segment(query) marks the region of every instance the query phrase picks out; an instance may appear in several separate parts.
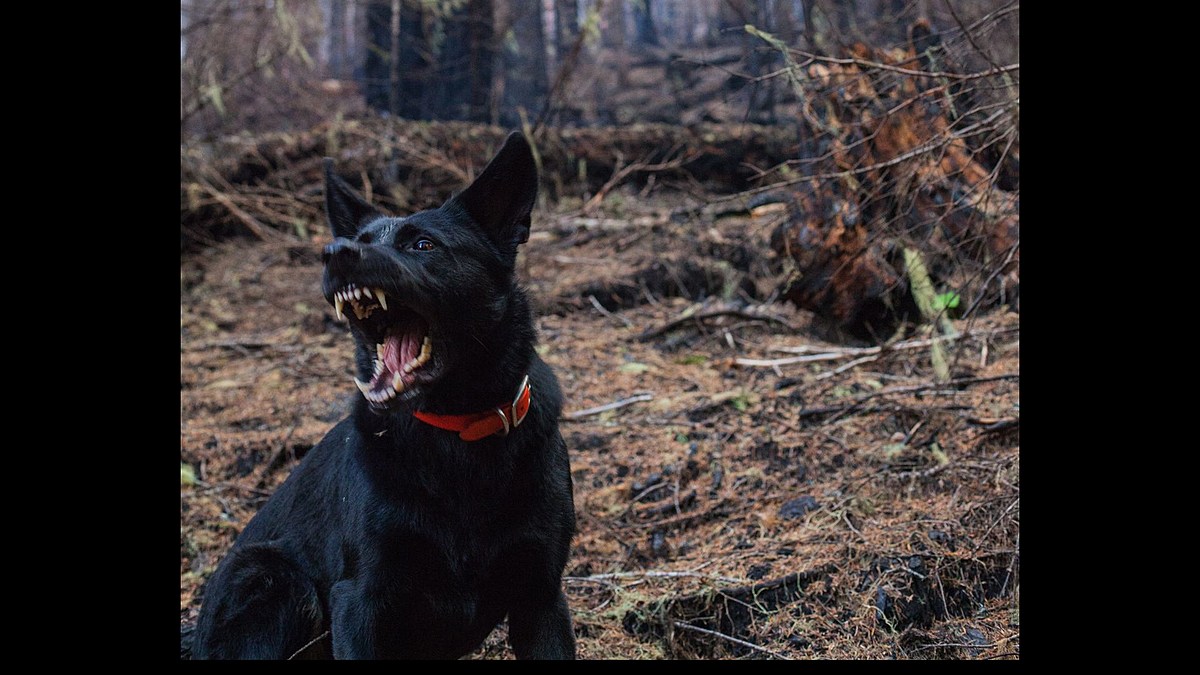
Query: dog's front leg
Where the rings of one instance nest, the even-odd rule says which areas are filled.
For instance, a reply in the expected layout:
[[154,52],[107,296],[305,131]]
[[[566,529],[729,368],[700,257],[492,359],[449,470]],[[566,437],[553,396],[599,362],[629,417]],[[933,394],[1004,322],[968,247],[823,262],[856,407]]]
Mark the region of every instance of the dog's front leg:
[[575,641],[569,607],[564,593],[559,589],[547,603],[522,603],[509,612],[509,638],[517,659],[576,659]]
[[330,602],[333,655],[335,659],[378,659],[378,652],[376,639],[377,617],[375,606],[361,590],[359,582],[353,578],[336,582],[330,589]]

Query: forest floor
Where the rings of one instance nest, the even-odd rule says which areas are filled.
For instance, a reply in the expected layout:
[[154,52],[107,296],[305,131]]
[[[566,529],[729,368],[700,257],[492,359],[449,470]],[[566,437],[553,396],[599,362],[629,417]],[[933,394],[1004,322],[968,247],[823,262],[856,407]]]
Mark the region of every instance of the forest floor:
[[[679,219],[683,198],[641,198],[617,190],[588,218],[573,203],[539,207],[519,268],[536,307],[541,353],[558,374],[566,399],[562,430],[571,454],[578,527],[564,582],[583,659],[888,659],[1019,659],[1019,315],[1003,311],[954,322],[962,337],[950,344],[952,382],[937,384],[920,330],[882,351],[832,342],[811,315],[771,301],[780,280],[768,273],[770,219],[705,211]],[[230,241],[181,256],[181,460],[195,475],[181,482],[181,626],[194,622],[202,586],[239,532],[296,463],[346,412],[351,394],[351,340],[320,294],[322,237],[306,240]],[[502,625],[471,658],[512,658]]]

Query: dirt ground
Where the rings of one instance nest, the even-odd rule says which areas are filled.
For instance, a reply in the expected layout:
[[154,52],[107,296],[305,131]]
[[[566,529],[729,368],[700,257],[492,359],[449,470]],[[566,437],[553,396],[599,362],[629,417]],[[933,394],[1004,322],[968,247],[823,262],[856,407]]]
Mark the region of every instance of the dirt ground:
[[[834,341],[811,315],[772,301],[779,282],[767,243],[770,218],[683,211],[684,201],[615,191],[596,214],[581,216],[575,204],[540,206],[521,263],[522,278],[535,301],[541,353],[558,374],[567,400],[562,429],[571,451],[578,529],[564,584],[574,615],[580,657],[594,659],[1019,659],[1019,315],[999,312],[954,322],[962,337],[950,344],[952,383],[936,384],[921,331],[882,351]],[[232,241],[181,258],[181,463],[181,541],[181,627],[194,622],[203,583],[242,528],[295,464],[345,412],[352,394],[351,339],[320,295],[322,234],[310,240]],[[512,658],[501,626],[471,658]]]

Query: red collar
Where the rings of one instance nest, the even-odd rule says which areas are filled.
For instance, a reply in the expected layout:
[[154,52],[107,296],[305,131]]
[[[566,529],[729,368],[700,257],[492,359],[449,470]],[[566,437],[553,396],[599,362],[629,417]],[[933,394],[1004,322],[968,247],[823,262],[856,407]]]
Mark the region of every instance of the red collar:
[[459,432],[460,437],[466,441],[474,441],[496,434],[504,436],[523,422],[531,405],[531,389],[527,374],[522,381],[512,402],[500,405],[490,410],[471,414],[437,414],[420,411],[414,412],[414,417],[428,424],[442,429]]

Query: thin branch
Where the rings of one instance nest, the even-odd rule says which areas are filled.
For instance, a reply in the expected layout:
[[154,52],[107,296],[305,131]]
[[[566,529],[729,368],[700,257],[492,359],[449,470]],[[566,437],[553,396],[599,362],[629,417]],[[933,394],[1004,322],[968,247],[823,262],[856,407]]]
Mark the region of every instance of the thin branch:
[[817,375],[813,381],[824,379],[835,376],[860,365],[878,360],[880,358],[879,354],[874,356],[867,356],[856,359],[833,370]]
[[732,316],[749,320],[768,321],[780,324],[792,332],[798,330],[784,319],[774,315],[753,313],[743,310],[725,309],[690,315],[671,321],[664,325],[647,331],[636,337],[637,341],[645,341],[662,335],[686,323],[725,316]]
[[625,317],[612,313],[603,306],[594,295],[589,295],[588,298],[593,307],[602,314],[607,317],[621,321],[627,327],[632,328],[634,325],[632,321]]
[[620,158],[612,176],[581,209],[584,214],[588,213],[597,207],[610,191],[631,174],[637,171],[644,171],[648,172],[674,169],[695,160],[702,153],[694,152],[684,157],[678,157],[672,160],[651,164],[644,160],[622,167]]
[[963,81],[981,79],[1019,70],[1021,64],[1017,63],[1000,66],[996,66],[986,71],[971,73],[955,73],[949,72],[916,70],[868,60],[855,57],[846,58],[826,57],[795,49],[789,49],[791,53],[800,55],[808,59],[808,63],[815,62],[830,63],[840,65],[855,65],[868,68],[889,71],[912,76],[949,79]]
[[[834,360],[856,356],[873,356],[877,357],[887,352],[923,348],[928,347],[937,342],[964,338],[966,333],[953,336],[940,336],[936,338],[906,341],[894,344],[868,348],[831,348],[827,352],[775,359],[765,359],[735,358],[734,363],[738,365],[757,367],[774,367],[801,363]],[[802,346],[795,348],[780,347],[775,350],[788,352],[798,350],[806,350],[810,347]]]
[[569,420],[573,420],[597,414],[630,405],[637,402],[649,401],[653,399],[653,394],[649,393],[642,393],[610,403],[578,411],[569,412],[563,414],[563,418]]
[[782,660],[792,660],[789,657],[741,639],[730,636],[720,632],[695,626],[681,621],[672,621],[675,627],[681,628],[720,638]]
[[330,635],[330,631],[327,630],[310,641],[288,657],[288,660],[293,660],[301,653],[317,642]]
[[286,235],[262,223],[234,203],[232,199],[215,188],[204,178],[197,174],[196,179],[197,183],[261,240],[267,241],[291,238]]
[[745,580],[716,575],[707,575],[692,571],[681,571],[677,572],[665,571],[652,571],[637,571],[595,574],[584,577],[564,576],[564,580],[575,582],[599,582],[620,579],[665,578],[695,578],[737,584],[744,584]]
[[[849,178],[869,172],[897,165],[925,154],[943,149],[951,140],[964,138],[979,129],[985,127],[1003,116],[1008,111],[1007,107],[998,110],[982,120],[949,134],[947,138],[931,141],[888,160],[841,171],[805,175],[732,194],[714,198],[711,203],[727,201],[740,198],[745,198],[780,188],[813,180],[828,180]],[[1018,98],[1013,104],[1020,103]]]

